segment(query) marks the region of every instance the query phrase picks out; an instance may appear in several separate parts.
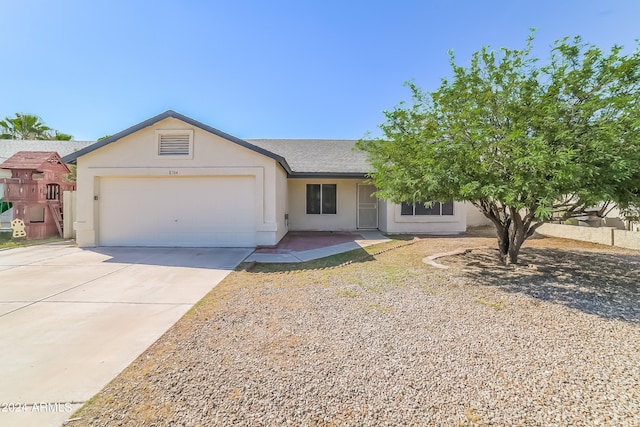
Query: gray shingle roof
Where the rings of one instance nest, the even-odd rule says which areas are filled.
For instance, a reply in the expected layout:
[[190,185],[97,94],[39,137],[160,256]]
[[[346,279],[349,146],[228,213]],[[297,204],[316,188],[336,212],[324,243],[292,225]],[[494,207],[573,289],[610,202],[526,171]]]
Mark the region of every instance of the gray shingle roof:
[[247,142],[284,157],[291,168],[293,176],[362,176],[372,170],[364,152],[353,150],[356,140],[330,140],[308,139],[246,139]]
[[[362,177],[371,170],[364,152],[353,150],[356,140],[285,139],[241,139],[225,133],[219,130],[171,110],[170,110],[144,121],[106,139],[93,143],[87,142],[78,149],[63,153],[60,149],[43,147],[33,148],[16,148],[7,158],[19,150],[34,151],[57,151],[66,163],[75,163],[77,158],[118,140],[137,131],[170,117],[178,119],[212,133],[253,151],[274,159],[293,177]],[[72,144],[68,141],[36,141],[40,143],[47,143]]]
[[[291,176],[308,176],[312,177],[325,176],[334,176],[357,177],[362,176],[371,170],[364,152],[353,150],[356,140],[289,139],[245,139],[247,143],[260,149],[274,154],[278,157],[282,157],[291,168],[290,172]],[[1,163],[20,151],[41,151],[56,152],[62,157],[69,156],[92,145],[96,141],[63,141],[41,140],[0,140],[0,163]]]
[[20,151],[41,152],[56,152],[62,157],[82,149],[94,143],[96,141],[67,141],[45,140],[4,140],[0,139],[0,163],[8,159]]

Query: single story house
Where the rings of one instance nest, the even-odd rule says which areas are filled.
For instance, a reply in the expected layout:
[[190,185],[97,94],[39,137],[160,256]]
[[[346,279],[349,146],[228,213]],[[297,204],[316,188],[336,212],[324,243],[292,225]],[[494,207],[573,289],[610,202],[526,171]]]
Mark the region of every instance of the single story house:
[[[401,205],[374,198],[375,187],[367,181],[366,175],[370,170],[364,153],[353,150],[355,140],[295,140],[241,139],[173,111],[167,111],[64,157],[65,163],[77,163],[76,221],[74,225],[79,246],[194,246],[247,247],[276,245],[289,230],[345,231],[375,229],[390,233],[460,233],[467,229],[467,205],[460,202],[437,203],[426,209],[423,205]],[[484,222],[475,208],[469,219],[473,222]]]

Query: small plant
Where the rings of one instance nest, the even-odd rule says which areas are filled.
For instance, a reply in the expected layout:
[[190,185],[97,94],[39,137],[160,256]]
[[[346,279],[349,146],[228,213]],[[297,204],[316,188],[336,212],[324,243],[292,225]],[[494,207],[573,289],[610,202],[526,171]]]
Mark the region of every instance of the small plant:
[[4,243],[10,241],[12,237],[12,233],[9,231],[5,232],[0,232],[0,243]]
[[[29,246],[63,241],[64,240],[58,237],[53,237],[41,240],[28,240],[23,237],[17,238],[13,238],[11,232],[7,233],[0,233],[0,249],[6,249],[19,247],[24,246]],[[5,241],[5,235],[8,235],[8,237]]]
[[22,246],[26,240],[25,238],[12,238],[12,232],[0,232],[0,248],[12,248]]
[[470,407],[465,410],[464,415],[467,420],[467,421],[460,423],[459,426],[462,427],[473,426],[481,424],[481,416],[476,413],[476,409],[472,407]]
[[484,298],[480,298],[475,300],[476,303],[487,306],[488,307],[494,308],[496,310],[502,310],[506,308],[506,304],[504,302],[502,298],[498,301],[496,302],[489,301]]
[[359,295],[356,292],[348,289],[342,289],[337,291],[341,295],[349,297],[356,297]]
[[442,291],[431,287],[427,285],[422,285],[421,288],[424,293],[428,295],[437,295],[442,293]]
[[374,304],[370,304],[370,308],[371,307],[377,311],[384,312],[391,312],[393,309],[393,307],[388,306],[375,303]]

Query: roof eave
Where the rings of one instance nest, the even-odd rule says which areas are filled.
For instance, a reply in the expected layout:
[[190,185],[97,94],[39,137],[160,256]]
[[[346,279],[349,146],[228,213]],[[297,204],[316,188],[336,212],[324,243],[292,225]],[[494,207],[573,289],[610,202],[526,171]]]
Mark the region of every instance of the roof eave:
[[283,157],[241,139],[228,134],[210,126],[171,110],[168,110],[162,113],[100,141],[76,152],[68,155],[63,158],[64,163],[76,164],[78,158],[114,142],[120,139],[168,118],[174,118],[182,121],[235,143],[258,153],[266,156],[275,160],[284,168],[287,173],[291,173],[291,168]]
[[293,172],[289,174],[289,178],[329,178],[360,179],[364,179],[368,177],[368,173],[356,172]]

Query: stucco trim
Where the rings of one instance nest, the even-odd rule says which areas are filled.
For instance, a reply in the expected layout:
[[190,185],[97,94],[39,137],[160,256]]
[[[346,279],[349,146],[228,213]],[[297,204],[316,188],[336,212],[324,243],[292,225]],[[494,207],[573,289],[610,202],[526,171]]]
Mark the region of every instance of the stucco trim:
[[369,176],[365,173],[356,173],[324,172],[326,173],[318,172],[292,172],[289,174],[289,178],[296,179],[319,179],[323,178],[346,179],[364,179]]

